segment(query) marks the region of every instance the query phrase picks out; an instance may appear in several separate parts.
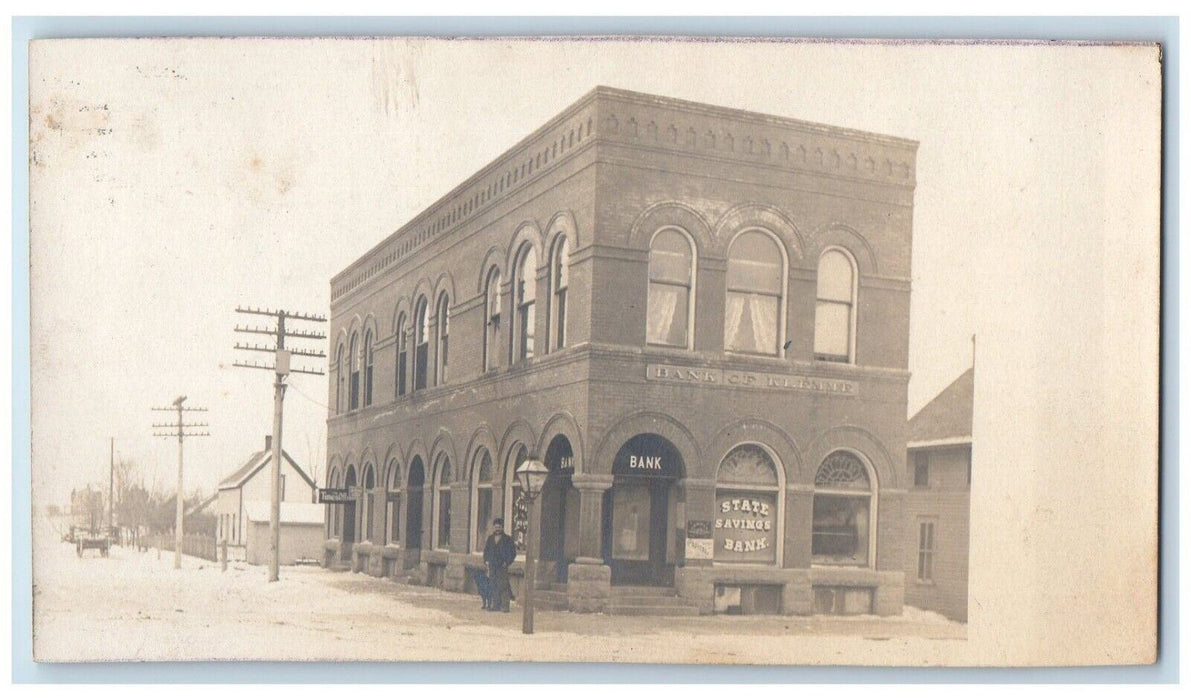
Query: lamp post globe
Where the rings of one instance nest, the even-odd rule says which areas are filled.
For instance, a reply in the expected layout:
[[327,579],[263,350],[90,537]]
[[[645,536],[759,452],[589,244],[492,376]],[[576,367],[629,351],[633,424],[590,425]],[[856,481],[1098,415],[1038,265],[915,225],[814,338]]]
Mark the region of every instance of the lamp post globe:
[[522,493],[529,503],[529,518],[526,547],[524,583],[522,595],[523,605],[523,634],[532,634],[534,613],[533,593],[535,576],[538,517],[535,502],[542,489],[549,474],[548,468],[541,460],[530,459],[523,462],[516,470],[515,474],[522,489]]

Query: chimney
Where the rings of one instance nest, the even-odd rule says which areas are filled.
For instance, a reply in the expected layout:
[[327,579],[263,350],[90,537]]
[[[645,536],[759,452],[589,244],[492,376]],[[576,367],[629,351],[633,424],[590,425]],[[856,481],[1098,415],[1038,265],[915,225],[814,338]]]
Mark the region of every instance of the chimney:
[[272,443],[272,435],[265,435],[265,450],[270,450]]

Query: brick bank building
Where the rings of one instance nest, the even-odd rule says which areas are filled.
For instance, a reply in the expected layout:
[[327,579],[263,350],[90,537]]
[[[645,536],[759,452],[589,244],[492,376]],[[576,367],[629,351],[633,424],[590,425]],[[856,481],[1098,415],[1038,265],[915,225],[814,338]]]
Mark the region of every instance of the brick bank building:
[[[529,514],[513,473],[525,458],[540,458],[551,471],[542,495],[537,601],[577,611],[899,613],[904,600],[908,332],[915,141],[601,87],[595,89],[376,246],[332,280],[328,485],[350,488],[354,501],[329,507],[324,564],[456,590],[469,589],[492,518],[502,516],[523,553]],[[520,556],[512,571],[516,586],[525,568]]]

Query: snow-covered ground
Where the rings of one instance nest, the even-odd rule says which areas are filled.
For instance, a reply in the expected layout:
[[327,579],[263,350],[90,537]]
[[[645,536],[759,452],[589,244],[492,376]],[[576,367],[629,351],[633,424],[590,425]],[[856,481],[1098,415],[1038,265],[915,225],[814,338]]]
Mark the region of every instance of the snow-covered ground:
[[534,636],[522,636],[520,608],[509,614],[483,612],[475,596],[401,585],[367,576],[308,567],[283,567],[279,583],[266,584],[266,569],[235,562],[223,573],[217,564],[185,556],[182,570],[174,570],[172,553],[115,548],[107,560],[90,551],[80,560],[72,547],[50,535],[37,538],[34,573],[34,648],[37,661],[162,660],[241,660],[606,661],[675,663],[932,664],[956,661],[965,654],[965,626],[932,613],[908,608],[900,618],[774,616],[674,618],[607,616],[538,611]]

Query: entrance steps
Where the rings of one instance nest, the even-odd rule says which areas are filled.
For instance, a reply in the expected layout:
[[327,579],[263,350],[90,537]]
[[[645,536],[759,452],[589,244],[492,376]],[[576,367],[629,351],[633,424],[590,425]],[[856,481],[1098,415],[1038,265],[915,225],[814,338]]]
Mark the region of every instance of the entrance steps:
[[534,594],[534,604],[535,608],[562,611],[568,610],[569,608],[566,586],[565,584],[552,584],[548,587],[535,587]]
[[699,612],[697,606],[688,603],[679,598],[674,588],[666,587],[631,586],[613,586],[611,590],[611,598],[606,609],[607,614],[628,615],[676,616],[697,616]]

